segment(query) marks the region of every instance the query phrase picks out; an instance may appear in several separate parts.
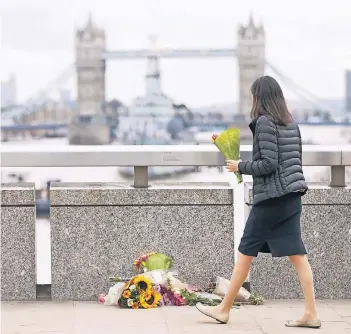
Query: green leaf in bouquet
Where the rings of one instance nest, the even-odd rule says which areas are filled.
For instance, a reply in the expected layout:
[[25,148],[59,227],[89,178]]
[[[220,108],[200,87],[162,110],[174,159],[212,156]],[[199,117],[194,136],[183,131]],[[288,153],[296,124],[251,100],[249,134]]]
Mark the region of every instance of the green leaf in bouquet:
[[[222,301],[222,299],[216,299],[204,298],[197,295],[196,294],[185,289],[181,289],[180,292],[182,298],[187,302],[189,306],[194,306],[198,303],[201,303],[205,305],[211,306],[215,306],[219,305]],[[240,303],[234,301],[232,307],[236,307],[240,306]]]
[[152,255],[146,260],[144,265],[143,265],[148,271],[157,270],[157,269],[162,270],[167,270],[172,267],[172,259],[166,255],[161,253],[157,253],[153,255]]
[[[224,131],[218,135],[214,142],[217,148],[219,149],[226,159],[233,160],[240,160],[240,130],[236,128],[232,128]],[[242,176],[239,172],[235,172],[237,179],[238,183],[243,182]]]

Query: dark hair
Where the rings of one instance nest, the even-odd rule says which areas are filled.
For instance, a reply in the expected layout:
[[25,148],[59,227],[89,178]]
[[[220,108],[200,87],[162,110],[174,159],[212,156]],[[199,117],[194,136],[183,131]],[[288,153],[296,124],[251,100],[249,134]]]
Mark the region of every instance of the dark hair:
[[281,125],[287,125],[293,122],[292,116],[288,110],[284,96],[281,88],[277,81],[273,78],[269,76],[262,76],[253,83],[251,88],[251,92],[254,98],[253,105],[251,112],[251,118],[255,118],[264,115],[276,124]]

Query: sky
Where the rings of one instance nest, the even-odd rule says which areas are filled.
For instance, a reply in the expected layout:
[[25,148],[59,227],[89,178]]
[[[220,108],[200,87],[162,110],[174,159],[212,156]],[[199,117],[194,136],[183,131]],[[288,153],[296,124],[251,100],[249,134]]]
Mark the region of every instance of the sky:
[[[147,48],[149,33],[159,34],[159,46],[173,48],[236,48],[238,24],[247,23],[251,10],[255,20],[263,22],[266,33],[266,58],[287,77],[320,98],[343,98],[345,94],[345,69],[351,69],[351,0],[297,0],[293,1],[261,0],[236,1],[232,0],[127,0],[0,0],[1,20],[1,80],[6,79],[10,72],[16,73],[18,84],[18,99],[22,101],[32,96],[74,61],[74,30],[84,25],[90,12],[97,25],[106,30],[108,50]],[[237,58],[231,59],[169,59],[161,61],[162,90],[176,102],[196,106],[233,102],[238,100],[238,71]],[[143,95],[145,90],[144,79],[147,61],[124,61],[110,60],[107,65],[106,82],[108,99],[114,97],[128,104],[136,95]],[[73,76],[66,86],[75,90],[75,81]],[[285,93],[288,98],[295,98],[294,93],[286,89]]]

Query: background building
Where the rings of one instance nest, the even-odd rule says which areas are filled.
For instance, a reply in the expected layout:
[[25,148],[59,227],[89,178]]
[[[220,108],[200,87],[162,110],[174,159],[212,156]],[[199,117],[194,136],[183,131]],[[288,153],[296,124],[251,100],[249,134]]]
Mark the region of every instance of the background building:
[[351,70],[347,70],[346,73],[346,110],[350,112],[351,112]]
[[5,107],[9,106],[14,105],[17,103],[17,82],[15,74],[11,74],[8,79],[9,80],[3,81],[1,83],[1,107]]

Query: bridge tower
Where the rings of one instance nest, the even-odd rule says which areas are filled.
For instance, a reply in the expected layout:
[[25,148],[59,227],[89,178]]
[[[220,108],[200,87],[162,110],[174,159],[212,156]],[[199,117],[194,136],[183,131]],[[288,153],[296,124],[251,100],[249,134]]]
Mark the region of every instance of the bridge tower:
[[239,114],[243,117],[247,117],[249,114],[251,109],[252,103],[251,91],[250,91],[252,83],[259,77],[263,76],[265,71],[265,35],[264,28],[262,24],[255,25],[253,17],[251,12],[248,25],[240,25],[238,31],[237,53],[239,69],[239,96],[240,100],[239,109]]
[[104,107],[105,103],[105,60],[101,57],[105,50],[106,44],[105,32],[94,24],[90,14],[85,28],[76,30],[75,40],[76,62],[77,88],[77,104],[75,114],[71,122],[69,133],[70,144],[86,144],[90,145],[95,144],[107,144],[109,141],[109,129],[105,121]]

